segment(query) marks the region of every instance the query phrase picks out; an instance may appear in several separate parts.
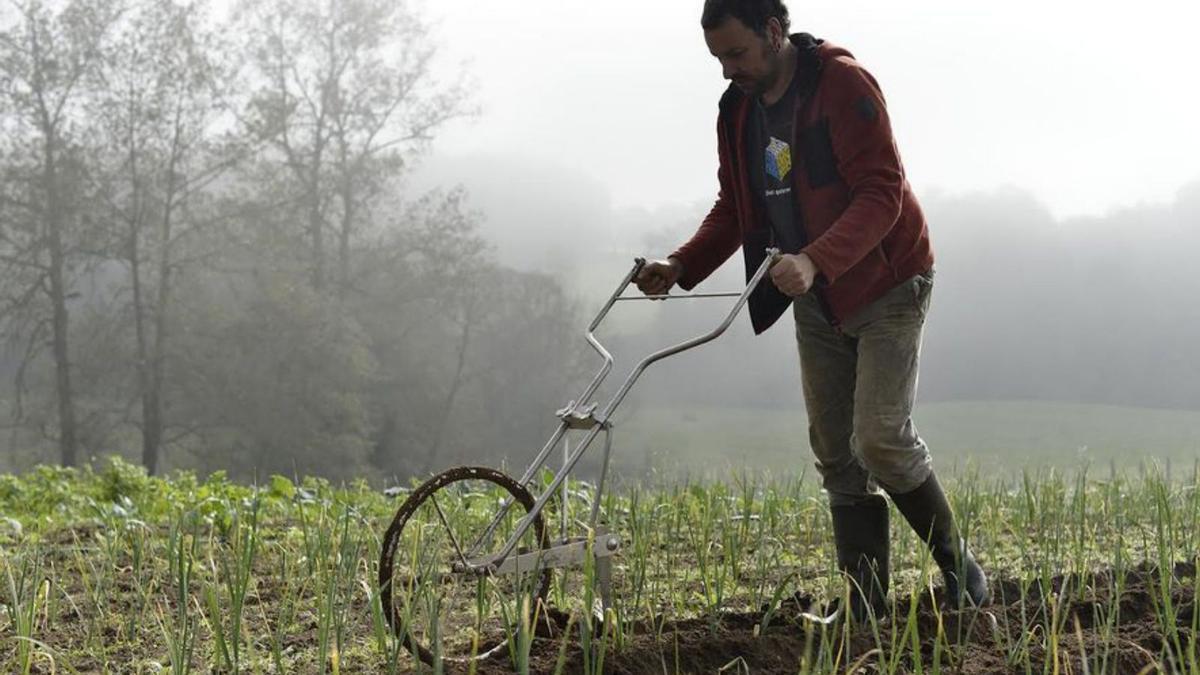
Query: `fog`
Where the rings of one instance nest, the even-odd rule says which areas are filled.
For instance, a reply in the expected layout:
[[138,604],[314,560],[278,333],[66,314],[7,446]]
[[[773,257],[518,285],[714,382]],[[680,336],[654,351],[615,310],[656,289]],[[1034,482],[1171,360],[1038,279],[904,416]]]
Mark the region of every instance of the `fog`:
[[[1191,259],[1200,247],[1200,137],[1191,118],[1200,103],[1200,91],[1180,85],[1200,58],[1200,46],[1188,35],[1198,11],[1186,3],[1113,4],[1017,2],[975,7],[933,0],[904,3],[790,2],[793,27],[846,46],[876,75],[884,89],[906,169],[929,216],[938,272],[921,384],[923,401],[1038,399],[1198,409],[1200,275]],[[725,85],[696,25],[699,2],[648,3],[532,2],[516,7],[431,6],[444,30],[465,38],[447,45],[447,53],[466,60],[476,79],[482,114],[449,126],[417,183],[463,182],[485,218],[481,226],[504,263],[521,269],[550,271],[566,281],[590,309],[598,306],[634,256],[663,257],[692,233],[715,195],[715,103]],[[719,352],[697,358],[678,394],[744,402],[752,382],[765,383],[760,400],[799,404],[793,339],[784,320],[755,345],[742,322]],[[653,311],[661,329],[680,324],[698,326],[721,312],[718,306]],[[737,287],[743,270],[736,255],[705,288]],[[613,330],[648,330],[646,311],[636,310],[625,327],[614,317]]]
[[[598,363],[581,338],[588,322],[638,256],[663,257],[691,235],[715,198],[715,104],[725,85],[698,29],[699,1],[537,1],[522,3],[266,0],[181,5],[169,0],[55,0],[0,8],[0,376],[0,418],[7,433],[0,470],[23,470],[45,462],[79,466],[118,455],[156,472],[226,470],[242,480],[277,473],[395,482],[460,462],[522,463],[557,424],[552,413],[585,385]],[[909,179],[928,216],[938,267],[923,356],[919,412],[944,421],[965,406],[1015,405],[1004,425],[934,423],[930,432],[995,459],[1024,421],[1078,414],[1079,426],[1028,432],[1024,448],[1048,451],[1107,440],[1122,449],[1139,447],[1139,430],[1185,429],[1144,443],[1147,453],[1196,454],[1200,441],[1187,427],[1200,411],[1200,273],[1200,135],[1193,130],[1200,92],[1188,85],[1200,51],[1191,34],[1197,10],[1160,0],[1106,10],[1083,2],[1017,3],[980,7],[932,0],[908,3],[791,3],[794,27],[850,48],[882,84]],[[741,316],[722,340],[654,367],[626,402],[621,417],[640,429],[643,456],[674,441],[645,433],[650,418],[672,433],[719,422],[743,435],[693,440],[692,457],[742,457],[751,469],[769,462],[747,451],[758,443],[802,451],[803,421],[795,340],[787,317],[759,338]],[[599,333],[619,359],[612,389],[637,357],[716,325],[727,302],[622,303]],[[701,290],[739,290],[745,277],[736,255]]]
[[[884,92],[908,173],[920,196],[942,191],[956,194],[1011,186],[1030,192],[1056,216],[1093,215],[1143,202],[1168,203],[1182,185],[1200,178],[1200,136],[1193,127],[1200,91],[1189,85],[1200,54],[1193,30],[1200,20],[1197,3],[1163,0],[1103,3],[1075,0],[963,3],[950,0],[913,0],[908,2],[792,0],[792,30],[806,31],[847,48],[877,77]],[[581,0],[533,0],[521,3],[427,2],[428,14],[437,21],[446,71],[469,70],[482,115],[450,124],[434,145],[437,155],[468,160],[477,153],[515,157],[593,176],[618,207],[653,207],[710,200],[715,188],[715,104],[725,85],[698,28],[700,0],[615,0],[598,4]]]
[[[1200,183],[1182,186],[1168,203],[1121,207],[1101,216],[1058,217],[1031,192],[1013,187],[957,194],[933,192],[924,199],[937,261],[934,298],[926,333],[921,385],[922,401],[1030,399],[1200,410],[1200,277],[1195,259],[1200,243]],[[709,205],[702,203],[646,209],[618,208],[605,198],[601,184],[585,175],[494,158],[466,164],[431,162],[428,171],[461,178],[486,218],[480,227],[507,266],[548,271],[564,280],[591,313],[597,311],[637,256],[663,256],[692,234]],[[672,400],[721,405],[800,405],[793,328],[785,316],[767,334],[755,338],[743,316],[726,338],[684,358],[685,365],[664,364],[665,376],[648,378],[643,385]],[[718,323],[729,303],[710,299],[685,305],[621,308],[605,326],[618,336],[637,335],[626,356],[636,355]],[[736,255],[697,290],[738,290],[745,279],[740,255]],[[494,176],[521,176],[516,180],[492,181]]]

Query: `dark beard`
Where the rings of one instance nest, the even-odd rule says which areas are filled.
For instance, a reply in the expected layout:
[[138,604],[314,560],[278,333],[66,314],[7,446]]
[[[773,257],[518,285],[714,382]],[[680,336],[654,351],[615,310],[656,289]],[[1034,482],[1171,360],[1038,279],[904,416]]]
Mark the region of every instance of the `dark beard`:
[[749,94],[755,97],[760,98],[777,83],[783,72],[783,60],[780,52],[773,51],[768,44],[764,44],[763,49],[763,54],[764,60],[770,64],[767,73],[761,78],[753,83],[753,87]]

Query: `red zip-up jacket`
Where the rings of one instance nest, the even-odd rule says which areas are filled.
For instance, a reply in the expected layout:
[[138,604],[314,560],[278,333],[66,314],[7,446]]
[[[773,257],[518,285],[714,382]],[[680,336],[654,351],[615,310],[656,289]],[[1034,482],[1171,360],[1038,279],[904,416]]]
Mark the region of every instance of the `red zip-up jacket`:
[[[793,193],[807,243],[803,249],[821,271],[816,288],[830,322],[838,325],[900,283],[933,267],[933,256],[925,218],[905,175],[882,94],[874,78],[845,50],[803,33],[790,37],[799,50],[798,77],[793,140]],[[710,275],[742,246],[748,278],[758,269],[773,238],[761,196],[752,194],[748,163],[762,161],[759,150],[747,147],[747,125],[754,101],[732,84],[721,100],[718,120],[719,190],[717,201],[692,238],[671,255],[682,263],[683,273],[678,285],[688,291]],[[750,315],[756,333],[763,333],[786,311],[792,300],[777,290],[767,278],[750,297]]]

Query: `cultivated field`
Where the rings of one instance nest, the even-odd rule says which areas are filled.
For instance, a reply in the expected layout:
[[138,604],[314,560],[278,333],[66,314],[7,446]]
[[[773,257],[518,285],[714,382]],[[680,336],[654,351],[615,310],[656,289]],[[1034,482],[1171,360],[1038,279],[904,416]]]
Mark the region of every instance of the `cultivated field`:
[[[867,672],[1066,673],[1200,672],[1196,657],[1195,558],[1200,541],[1200,498],[1194,475],[1167,481],[1155,469],[1120,471],[1100,470],[961,475],[951,482],[955,505],[983,564],[992,572],[996,603],[985,611],[942,609],[935,600],[939,584],[912,533],[894,517],[894,581],[892,615],[868,625],[820,627],[798,616],[844,588],[833,569],[826,504],[811,479],[738,475],[720,483],[682,483],[620,488],[603,505],[608,528],[624,540],[614,571],[615,602],[603,624],[586,619],[595,603],[592,568],[554,575],[543,605],[494,596],[495,584],[459,605],[437,605],[452,585],[435,575],[403,575],[432,561],[426,552],[450,550],[440,532],[456,531],[458,542],[499,503],[499,493],[480,486],[441,492],[423,527],[408,526],[398,548],[397,579],[422,578],[421,588],[395,583],[398,608],[421,641],[449,650],[489,644],[500,624],[510,625],[508,656],[446,672],[783,673]],[[258,489],[232,484],[219,475],[202,481],[186,474],[151,480],[129,465],[117,463],[93,473],[44,468],[20,478],[0,476],[0,671],[16,673],[262,672],[333,673],[432,672],[408,654],[389,629],[377,590],[381,536],[407,492],[387,496],[364,485],[335,488],[317,480],[266,479]],[[584,519],[589,485],[573,483],[569,518]],[[480,608],[498,618],[477,637],[471,613]],[[560,514],[557,505],[547,516],[547,528],[556,533]]]

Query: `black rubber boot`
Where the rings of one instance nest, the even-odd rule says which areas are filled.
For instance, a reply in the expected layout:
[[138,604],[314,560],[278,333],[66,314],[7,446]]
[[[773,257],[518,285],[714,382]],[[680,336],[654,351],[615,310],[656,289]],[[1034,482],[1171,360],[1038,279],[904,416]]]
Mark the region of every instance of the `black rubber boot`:
[[915,531],[928,544],[933,559],[941,571],[945,582],[947,601],[953,607],[963,605],[980,607],[989,603],[990,595],[985,574],[958,533],[949,503],[935,475],[931,473],[928,479],[917,489],[903,494],[889,493],[898,509]]
[[872,611],[878,619],[886,615],[889,580],[889,548],[890,544],[889,513],[887,501],[878,495],[862,503],[846,506],[831,506],[831,511],[838,566],[849,577],[851,584],[850,616],[858,622],[867,621]]

